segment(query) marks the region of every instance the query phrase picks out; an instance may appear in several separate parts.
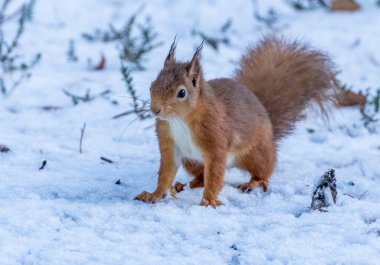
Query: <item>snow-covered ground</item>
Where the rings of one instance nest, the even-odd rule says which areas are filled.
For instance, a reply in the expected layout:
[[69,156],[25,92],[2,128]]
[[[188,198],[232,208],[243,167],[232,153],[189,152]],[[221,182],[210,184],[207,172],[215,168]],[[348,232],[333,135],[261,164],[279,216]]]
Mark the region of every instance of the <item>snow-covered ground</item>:
[[[156,183],[159,155],[151,120],[131,122],[135,117],[131,115],[120,119],[110,119],[114,115],[131,108],[131,102],[121,78],[115,44],[89,43],[80,36],[84,32],[91,32],[96,28],[106,28],[110,22],[120,26],[144,2],[136,1],[67,0],[63,1],[37,0],[33,22],[28,26],[20,48],[27,56],[41,51],[42,60],[33,72],[33,77],[18,87],[10,97],[0,99],[0,142],[12,150],[8,153],[0,153],[0,264],[290,264],[380,264],[380,125],[376,134],[364,128],[358,108],[334,110],[329,126],[311,115],[299,124],[294,134],[281,142],[278,163],[267,193],[258,190],[245,195],[230,185],[248,178],[244,173],[235,170],[227,171],[225,185],[219,197],[225,205],[215,209],[199,206],[202,190],[186,190],[178,195],[178,199],[168,198],[154,205],[144,204],[132,199],[143,190],[153,191]],[[160,69],[174,35],[178,34],[178,58],[189,59],[200,40],[190,34],[193,27],[212,34],[228,19],[233,19],[229,46],[221,46],[219,53],[206,46],[202,58],[206,78],[231,75],[242,50],[269,30],[254,18],[252,1],[174,1],[147,1],[141,19],[151,14],[153,24],[164,44],[149,54],[145,65],[147,70],[133,73],[134,83],[141,98],[149,98],[149,84]],[[338,79],[353,86],[353,90],[380,88],[380,69],[368,57],[380,58],[380,8],[371,1],[361,1],[362,10],[355,13],[330,13],[322,9],[312,11],[296,12],[282,1],[260,1],[260,13],[273,6],[280,15],[274,28],[289,38],[302,38],[330,53],[341,71]],[[336,169],[338,193],[337,204],[322,212],[309,210],[314,185],[328,168]],[[97,94],[107,89],[111,90],[110,99],[120,102],[117,106],[100,96],[93,101],[73,106],[71,99],[63,93],[63,89],[82,96],[89,88],[92,94]],[[88,59],[97,62],[102,52],[108,60],[104,71],[89,70]],[[66,54],[69,38],[75,41],[79,62],[68,62]],[[87,125],[84,134],[82,155],[78,152],[80,131],[85,121]],[[176,179],[185,182],[190,178],[181,170]],[[43,106],[59,106],[57,111],[42,110]],[[112,159],[114,164],[102,162],[100,156]],[[43,160],[47,161],[46,168],[38,170]],[[119,178],[122,184],[114,185]]]

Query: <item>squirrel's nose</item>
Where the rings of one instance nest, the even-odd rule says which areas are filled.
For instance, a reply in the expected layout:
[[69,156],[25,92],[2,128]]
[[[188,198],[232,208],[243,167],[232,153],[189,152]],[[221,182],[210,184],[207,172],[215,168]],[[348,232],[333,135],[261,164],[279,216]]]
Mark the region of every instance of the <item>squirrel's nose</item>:
[[158,115],[161,111],[161,109],[159,108],[152,108],[152,112],[156,115]]

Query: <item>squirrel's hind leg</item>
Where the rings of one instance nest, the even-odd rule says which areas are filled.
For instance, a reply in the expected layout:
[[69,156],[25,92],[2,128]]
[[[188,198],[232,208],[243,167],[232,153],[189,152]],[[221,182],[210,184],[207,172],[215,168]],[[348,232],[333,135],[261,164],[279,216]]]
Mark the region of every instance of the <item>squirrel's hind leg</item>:
[[254,190],[254,188],[258,187],[262,187],[263,191],[266,192],[268,187],[268,180],[260,180],[259,178],[255,177],[251,177],[250,181],[248,182],[236,185],[236,188],[240,189],[243,192],[248,193]]
[[[186,159],[183,159],[182,162],[185,170],[194,178],[193,180],[189,182],[189,188],[191,189],[200,188],[204,187],[204,166],[200,163],[199,162]],[[183,184],[179,182],[176,182],[174,186],[176,192],[180,192],[184,190],[184,187],[188,184]]]
[[267,191],[269,179],[273,171],[276,159],[276,153],[275,146],[274,142],[267,140],[253,146],[249,151],[244,153],[237,156],[237,166],[242,169],[249,172],[251,176],[250,181],[235,186],[242,191],[247,193],[251,191],[257,187],[262,187],[264,191]]

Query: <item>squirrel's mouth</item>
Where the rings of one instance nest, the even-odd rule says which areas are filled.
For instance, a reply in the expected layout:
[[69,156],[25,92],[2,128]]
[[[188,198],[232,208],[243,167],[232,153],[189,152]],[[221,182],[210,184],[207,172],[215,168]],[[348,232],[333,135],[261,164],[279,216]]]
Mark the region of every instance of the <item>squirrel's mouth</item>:
[[161,120],[165,120],[169,117],[167,115],[162,113],[163,112],[161,112],[157,114],[153,113],[154,117]]
[[172,112],[161,111],[160,113],[156,114],[153,115],[158,119],[163,120],[169,120],[176,117],[177,116],[176,113]]
[[165,116],[161,115],[156,115],[156,118],[160,120],[168,120],[169,118]]

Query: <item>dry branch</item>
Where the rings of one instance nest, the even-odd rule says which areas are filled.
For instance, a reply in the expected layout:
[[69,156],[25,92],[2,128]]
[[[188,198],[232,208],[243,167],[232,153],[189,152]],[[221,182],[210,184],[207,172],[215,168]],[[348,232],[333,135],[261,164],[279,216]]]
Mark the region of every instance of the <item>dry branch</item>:
[[79,153],[82,153],[82,145],[84,133],[86,127],[86,123],[84,123],[82,129],[81,128],[81,133],[79,147]]

